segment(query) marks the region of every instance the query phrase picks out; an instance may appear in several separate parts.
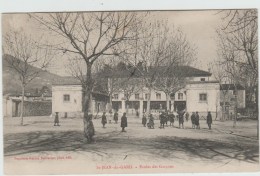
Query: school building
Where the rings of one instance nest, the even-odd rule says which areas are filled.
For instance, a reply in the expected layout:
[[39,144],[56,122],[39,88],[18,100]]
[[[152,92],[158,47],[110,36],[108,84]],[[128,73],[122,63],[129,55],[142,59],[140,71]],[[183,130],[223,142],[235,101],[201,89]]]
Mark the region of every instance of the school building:
[[[214,114],[219,114],[220,109],[220,86],[219,82],[213,79],[211,72],[205,71],[188,66],[183,66],[178,69],[183,73],[185,73],[185,78],[186,82],[185,87],[171,94],[169,101],[166,100],[166,94],[163,92],[155,89],[151,91],[150,98],[150,108],[152,113],[156,113],[160,111],[166,110],[167,104],[168,102],[171,111],[184,110],[190,113],[196,111],[203,115],[210,111]],[[112,105],[113,111],[117,111],[120,113],[127,112],[127,114],[137,114],[140,116],[147,111],[147,101],[149,94],[149,92],[145,84],[141,84],[142,88],[132,92],[130,96],[126,97],[125,91],[119,87],[116,91],[115,90],[110,98],[107,94],[96,92],[92,92],[92,98],[93,96],[91,111],[94,115],[104,111],[108,112],[109,108],[108,104],[111,97],[112,99]],[[76,116],[76,114],[82,114],[82,87],[78,81],[72,80],[67,80],[66,82],[58,83],[52,86],[52,111],[61,113],[61,116]],[[129,79],[137,79],[140,83],[143,78],[137,73],[126,73],[128,70],[124,70],[117,72],[114,71],[110,74],[106,74],[103,80],[107,82],[109,91],[112,89],[111,80],[114,79],[124,79],[130,75],[133,77]],[[127,81],[126,84],[132,83],[131,81]],[[164,69],[154,70],[158,72]],[[136,84],[133,81],[132,84]]]

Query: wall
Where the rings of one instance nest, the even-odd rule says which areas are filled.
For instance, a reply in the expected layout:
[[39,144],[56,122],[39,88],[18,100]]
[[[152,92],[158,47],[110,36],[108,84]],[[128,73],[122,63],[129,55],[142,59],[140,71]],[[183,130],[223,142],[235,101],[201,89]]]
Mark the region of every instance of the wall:
[[[238,103],[238,108],[245,108],[245,90],[238,90],[237,97],[238,101],[237,99]],[[235,96],[233,94],[233,90],[228,90],[228,91],[225,96],[225,101],[229,103],[230,103],[231,106],[235,106],[235,99],[234,101]],[[224,95],[223,91],[220,91],[220,98],[221,102],[224,102]]]
[[[164,92],[162,91],[158,91],[152,90],[150,100],[153,101],[166,101],[166,96]],[[146,101],[145,96],[146,93],[148,93],[148,90],[144,90],[143,92],[141,91],[138,92],[139,94],[140,99],[135,99],[135,93],[131,95],[130,99],[128,100],[131,101],[139,101],[142,97],[144,101]],[[114,94],[118,94],[118,99],[114,99],[113,97],[112,101],[120,101],[124,99],[124,94],[121,92],[116,93]],[[160,93],[161,95],[161,99],[157,99],[156,97],[156,93]]]
[[[25,101],[24,104],[24,116],[47,116],[51,115],[52,111],[52,102],[50,101],[37,101],[39,102],[33,101],[34,102],[29,101]],[[19,112],[18,114],[20,114]]]
[[[216,107],[218,112],[219,110],[220,112],[220,102],[219,95],[220,97],[219,90],[219,84],[217,83],[198,83],[196,84],[191,84],[187,85],[187,103],[186,101],[187,111],[190,112],[195,112],[197,111],[201,113],[205,113],[208,111],[216,112]],[[199,100],[199,94],[202,93],[206,93],[207,95],[207,101],[204,102]]]
[[201,81],[201,78],[204,78],[206,82],[207,81],[211,81],[213,79],[210,77],[190,77],[186,79],[189,81]]
[[[23,115],[24,117],[33,116],[48,116],[52,114],[52,102],[50,101],[26,101],[28,100],[24,101],[24,110]],[[11,100],[9,101],[12,101],[12,115],[9,116],[13,117],[19,117],[21,113],[21,102],[15,102]],[[18,106],[15,105],[18,104]]]
[[3,116],[6,117],[12,117],[12,100],[10,99],[3,99]]
[[[68,114],[68,116],[74,116],[74,113],[83,111],[82,110],[82,87],[79,85],[68,85],[64,86],[53,86],[52,89],[52,113],[55,114],[55,112],[59,112],[60,116],[65,116],[65,112],[69,113]],[[63,95],[64,95],[66,94],[70,95],[70,101],[68,102],[63,100]]]

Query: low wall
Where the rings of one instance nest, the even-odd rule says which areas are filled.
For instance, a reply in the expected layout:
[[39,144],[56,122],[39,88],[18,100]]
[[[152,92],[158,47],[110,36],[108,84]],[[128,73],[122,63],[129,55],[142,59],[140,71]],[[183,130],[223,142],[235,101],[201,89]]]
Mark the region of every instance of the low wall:
[[[52,102],[50,101],[25,101],[24,104],[24,116],[47,116],[51,115],[52,111]],[[21,112],[21,102],[20,102],[17,110],[16,110],[14,109],[17,107],[13,106],[13,117],[18,116],[20,116]],[[17,114],[16,112],[17,111]]]

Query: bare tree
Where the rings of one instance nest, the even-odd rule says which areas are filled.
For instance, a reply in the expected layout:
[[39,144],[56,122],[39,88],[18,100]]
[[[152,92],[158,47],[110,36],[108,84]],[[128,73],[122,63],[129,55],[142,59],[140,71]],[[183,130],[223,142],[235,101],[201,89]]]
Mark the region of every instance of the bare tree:
[[159,73],[155,68],[163,65],[163,61],[165,58],[165,54],[164,50],[166,49],[168,41],[166,37],[169,37],[169,30],[166,23],[157,22],[155,23],[144,23],[142,27],[139,31],[135,30],[136,37],[139,40],[135,40],[132,45],[134,46],[132,51],[130,55],[125,55],[125,60],[132,66],[133,66],[140,75],[143,80],[143,82],[148,91],[147,104],[147,112],[150,113],[150,98],[152,90]]
[[165,72],[160,75],[156,80],[155,87],[156,90],[162,91],[165,93],[166,97],[166,106],[167,110],[170,110],[170,98],[171,94],[175,94],[178,91],[182,89],[186,86],[186,79],[184,74],[180,72],[180,68],[177,66],[173,67],[171,67],[165,68]]
[[[258,77],[256,76],[258,73],[258,33],[257,35],[258,27],[257,20],[258,18],[256,9],[249,9],[247,10],[237,10],[221,11],[223,18],[224,25],[218,30],[219,42],[219,46],[221,58],[223,62],[222,63],[227,73],[229,73],[232,83],[234,83],[236,93],[236,85],[243,80],[245,80],[242,75],[247,75],[251,81],[248,85],[255,87],[256,107],[258,107]],[[237,94],[236,96],[236,108],[237,106]],[[235,113],[235,120],[237,116],[237,113]],[[253,82],[255,85],[250,84]],[[254,81],[251,80],[254,79]]]
[[21,91],[22,95],[21,106],[21,115],[20,113],[21,121],[20,125],[23,125],[24,106],[25,90],[30,82],[32,82],[35,78],[39,76],[40,73],[46,69],[52,57],[52,51],[48,49],[41,47],[37,42],[33,40],[31,36],[29,36],[22,32],[13,31],[9,31],[4,37],[4,44],[3,46],[5,57],[9,67],[15,71],[19,75],[19,79],[21,84]]
[[102,64],[103,66],[102,70],[98,73],[97,82],[99,82],[100,87],[102,87],[105,92],[109,97],[108,109],[111,113],[112,111],[112,100],[114,93],[117,93],[120,89],[120,85],[123,83],[121,83],[123,80],[119,78],[118,73],[124,71],[125,68],[120,68],[119,65],[123,62],[119,62],[118,58],[114,57],[113,57],[108,60],[108,63],[104,64]]
[[130,77],[126,77],[128,78],[121,78],[120,87],[119,91],[123,92],[126,103],[126,111],[128,114],[129,106],[129,101],[132,95],[136,94],[134,93],[139,93],[143,86],[141,80],[138,78]]
[[162,91],[166,94],[166,104],[167,110],[170,110],[169,103],[170,98],[170,94],[174,94],[178,91],[185,87],[187,82],[186,77],[185,78],[186,74],[183,70],[184,66],[188,65],[195,60],[195,53],[191,45],[186,38],[186,36],[179,30],[177,30],[173,35],[169,44],[168,49],[168,50],[164,51],[168,53],[166,58],[165,59],[165,66],[161,70],[155,82],[155,89]]
[[118,49],[118,45],[133,38],[132,33],[133,28],[137,28],[140,19],[138,19],[136,13],[128,12],[110,12],[88,13],[78,12],[80,13],[63,13],[41,14],[33,14],[32,17],[48,30],[58,35],[61,45],[57,44],[55,47],[65,53],[69,53],[74,54],[83,60],[86,66],[85,82],[83,106],[84,117],[89,121],[88,113],[91,105],[91,95],[94,83],[92,75],[92,66],[97,60],[106,57],[100,57],[103,56],[119,55],[123,52]]
[[[142,78],[144,84],[147,89],[146,91],[147,95],[147,112],[150,113],[150,98],[152,90],[154,89],[167,91],[168,96],[169,95],[168,91],[178,89],[179,85],[174,85],[177,87],[170,87],[169,83],[174,80],[176,84],[177,78],[171,78],[166,76],[168,71],[170,72],[171,68],[180,64],[186,65],[189,59],[192,60],[194,52],[191,46],[184,35],[181,30],[169,27],[167,20],[165,21],[155,21],[155,23],[152,19],[150,23],[144,23],[141,31],[136,31],[138,40],[135,41],[132,53],[126,60],[129,61],[130,65],[134,66]],[[159,87],[158,81],[162,83]],[[167,68],[163,70],[161,68]],[[164,75],[164,78],[161,77]]]
[[[230,90],[230,84],[228,84],[227,88],[224,84],[228,82],[229,82],[228,74],[226,72],[222,67],[223,66],[221,62],[215,62],[208,65],[210,69],[211,69],[214,74],[213,75],[216,81],[217,80],[219,83],[221,95],[220,96],[223,101],[222,107],[222,111],[220,120],[225,120],[226,114],[226,106],[229,101],[228,96],[228,94]],[[216,113],[218,108],[216,106]],[[217,116],[216,116],[215,120],[219,117]]]
[[[258,33],[258,27],[257,20],[258,18],[256,9],[250,9],[246,10],[232,10],[225,12],[226,11],[221,12],[224,13],[223,18],[224,24],[217,33],[223,38],[224,42],[229,43],[229,45],[234,51],[237,57],[232,60],[240,69],[240,73],[242,73],[247,76],[246,87],[251,86],[257,88],[254,90],[257,90],[258,80]],[[254,91],[256,97],[258,97],[258,91]],[[256,107],[258,104],[258,98],[256,98]],[[241,79],[243,79],[242,74],[241,74]]]

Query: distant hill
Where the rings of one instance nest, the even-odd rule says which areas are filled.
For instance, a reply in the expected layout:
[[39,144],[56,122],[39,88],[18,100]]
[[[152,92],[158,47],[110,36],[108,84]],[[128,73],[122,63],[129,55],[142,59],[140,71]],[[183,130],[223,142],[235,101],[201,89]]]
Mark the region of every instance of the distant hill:
[[[21,84],[19,78],[19,74],[13,69],[9,67],[8,68],[8,64],[7,59],[13,58],[12,56],[8,55],[3,55],[2,58],[2,62],[3,70],[2,68],[3,86],[3,95],[10,94],[21,94]],[[45,86],[49,88],[51,91],[51,87],[53,83],[54,84],[58,82],[61,82],[68,79],[67,77],[63,77],[49,72],[47,71],[41,71],[38,77],[37,77],[31,82],[30,82],[26,88],[25,92],[29,92],[34,93],[37,89],[39,90],[43,88]],[[30,70],[31,69],[39,70],[41,69],[31,66]]]

